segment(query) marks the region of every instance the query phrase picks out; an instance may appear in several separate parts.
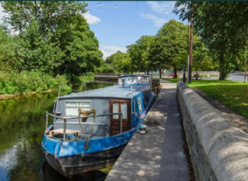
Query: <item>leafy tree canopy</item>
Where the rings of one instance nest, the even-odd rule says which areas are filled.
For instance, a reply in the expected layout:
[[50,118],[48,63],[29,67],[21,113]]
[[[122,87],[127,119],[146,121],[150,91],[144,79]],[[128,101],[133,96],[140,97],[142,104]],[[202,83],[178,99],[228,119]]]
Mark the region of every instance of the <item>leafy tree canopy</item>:
[[15,60],[15,52],[13,48],[15,44],[14,41],[14,37],[11,36],[7,31],[5,27],[0,25],[0,70],[7,70],[11,71],[13,69],[12,65]]
[[59,2],[39,1],[20,1],[16,2],[2,2],[2,5],[5,11],[8,15],[5,20],[14,30],[18,32],[17,41],[15,48],[17,61],[15,62],[15,66],[20,70],[39,70],[50,73],[55,75],[60,74],[80,75],[84,72],[90,72],[94,71],[94,66],[100,66],[102,62],[102,52],[98,49],[99,45],[98,41],[94,34],[90,29],[88,24],[82,14],[86,12],[86,3],[66,1]]
[[112,63],[114,68],[120,73],[121,72],[126,73],[130,71],[131,60],[128,54],[126,53],[120,52],[122,51],[117,51],[116,53],[112,55],[113,59],[113,63]]
[[203,41],[219,63],[220,71],[220,80],[224,79],[230,71],[230,62],[232,60],[228,58],[230,54],[235,54],[240,48],[244,48],[247,44],[248,36],[248,23],[245,14],[248,13],[247,3],[245,2],[186,2],[176,2],[174,13],[180,14],[181,19],[189,19],[192,14],[194,18],[194,26],[197,33],[202,37]]
[[132,71],[144,71],[151,70],[151,61],[149,58],[149,51],[151,47],[154,42],[155,38],[155,36],[153,36],[143,35],[140,39],[135,42],[135,44],[129,45],[127,47],[128,50],[126,51],[129,53],[131,60],[132,63],[131,67]]
[[183,51],[187,49],[188,45],[187,41],[188,39],[188,27],[182,23],[175,20],[170,20],[170,21],[163,25],[163,27],[157,33],[155,42],[152,46],[150,52],[150,58],[154,67],[158,67],[160,70],[166,67],[172,66],[174,69],[174,76],[176,79],[177,75],[176,72],[178,67],[183,65],[181,64],[184,64],[176,57]]

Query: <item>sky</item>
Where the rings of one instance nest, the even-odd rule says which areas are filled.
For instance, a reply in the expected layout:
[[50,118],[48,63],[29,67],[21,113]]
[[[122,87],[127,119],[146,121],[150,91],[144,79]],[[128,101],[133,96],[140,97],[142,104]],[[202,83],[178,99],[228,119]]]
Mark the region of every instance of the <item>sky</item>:
[[[83,15],[89,24],[91,29],[95,34],[99,42],[99,48],[103,53],[103,57],[104,59],[119,50],[126,53],[126,46],[134,43],[143,35],[155,35],[160,28],[167,22],[172,19],[179,20],[179,16],[172,12],[173,11],[175,2],[171,1],[155,2],[157,1],[115,1],[105,1],[101,2],[93,1],[89,1],[87,9],[89,9],[89,11]],[[0,5],[0,22],[1,24],[1,19],[4,15],[2,7]]]

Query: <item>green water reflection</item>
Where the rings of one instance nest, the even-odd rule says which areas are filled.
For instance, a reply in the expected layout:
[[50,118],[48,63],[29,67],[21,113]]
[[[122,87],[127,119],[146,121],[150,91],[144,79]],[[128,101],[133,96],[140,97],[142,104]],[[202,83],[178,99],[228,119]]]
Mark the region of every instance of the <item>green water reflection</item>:
[[[42,137],[45,127],[45,111],[52,112],[53,104],[57,96],[57,92],[47,93],[23,96],[0,101],[0,181],[23,181],[21,180],[29,181],[52,180],[67,180],[50,170],[48,166],[44,165],[44,156],[41,150],[41,145]],[[105,87],[113,84],[95,83],[88,83],[86,86],[86,90]],[[73,92],[83,91],[85,87],[82,85],[77,85],[73,87]],[[85,177],[78,177],[72,180],[85,180]],[[101,173],[99,179],[105,177]],[[90,176],[86,177],[90,179]],[[95,175],[93,179],[95,181]]]

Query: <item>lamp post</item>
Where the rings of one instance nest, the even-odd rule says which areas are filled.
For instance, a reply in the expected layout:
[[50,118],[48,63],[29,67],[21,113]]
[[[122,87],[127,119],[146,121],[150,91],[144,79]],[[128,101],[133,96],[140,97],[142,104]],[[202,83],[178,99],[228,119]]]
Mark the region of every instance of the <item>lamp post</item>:
[[185,74],[185,63],[183,66],[183,81],[185,84],[186,80],[185,77],[186,79]]
[[190,12],[191,10],[190,23],[190,42],[189,53],[189,57],[188,72],[188,78],[187,83],[191,83],[191,74],[192,70],[193,54],[193,4],[191,1],[191,8]]

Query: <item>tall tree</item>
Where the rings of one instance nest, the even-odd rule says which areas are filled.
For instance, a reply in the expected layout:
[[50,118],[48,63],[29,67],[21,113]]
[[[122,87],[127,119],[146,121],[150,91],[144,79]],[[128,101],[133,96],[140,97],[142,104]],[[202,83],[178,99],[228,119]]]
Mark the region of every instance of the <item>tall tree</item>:
[[113,54],[111,55],[105,59],[105,63],[108,64],[112,64],[113,62],[113,55],[115,54]]
[[236,54],[232,55],[232,59],[236,60],[235,61],[234,63],[236,67],[236,69],[237,67],[239,71],[244,71],[245,75],[244,73],[244,83],[248,82],[247,81],[247,62],[248,56],[247,47],[246,45],[245,49],[240,49]]
[[131,62],[131,58],[130,58],[128,53],[124,53],[120,51],[117,51],[117,52],[111,55],[112,59],[112,64],[115,69],[118,73],[129,73],[130,71]]
[[159,38],[156,37],[154,42],[151,46],[149,52],[149,58],[151,61],[151,62],[150,66],[151,70],[159,70],[159,75],[161,79],[162,77],[162,70],[166,68],[168,68],[171,66],[168,63],[169,61],[165,55],[164,47],[163,42],[160,41]]
[[17,51],[19,59],[17,63],[20,69],[28,69],[26,70],[40,69],[47,72],[53,72],[54,75],[67,73],[73,75],[79,75],[83,72],[90,71],[94,71],[94,66],[100,66],[102,59],[102,53],[98,48],[98,41],[94,34],[90,29],[88,24],[82,14],[86,12],[86,3],[67,1],[58,2],[40,1],[19,1],[17,2],[2,2],[2,6],[9,15],[4,20],[9,23],[15,31],[19,32],[19,36],[20,46],[17,48],[22,51]]
[[16,59],[15,58],[15,52],[13,48],[14,46],[15,48],[15,42],[14,40],[15,38],[9,34],[4,26],[0,25],[0,70],[9,70],[9,71],[13,70],[14,67],[13,66]]
[[82,72],[88,72],[86,71],[94,72],[94,66],[100,66],[103,61],[102,56],[103,56],[102,52],[98,49],[99,43],[93,32],[90,29],[85,18],[79,14],[72,17],[74,18],[70,20],[70,23],[64,22],[57,30],[56,34],[58,34],[57,39],[60,49],[66,54],[62,58],[64,61],[64,63],[56,69],[57,73],[68,73],[78,75]]
[[[188,27],[182,23],[175,20],[170,20],[170,21],[163,25],[163,26],[158,32],[156,35],[156,43],[154,43],[158,45],[152,48],[150,58],[154,61],[156,61],[156,57],[159,57],[158,61],[161,61],[161,66],[165,66],[165,64],[173,67],[174,71],[174,78],[177,78],[177,70],[178,66],[182,66],[180,62],[179,64],[176,58],[179,53],[188,48],[187,37],[188,39]],[[157,55],[158,56],[154,56],[152,55]]]
[[142,72],[141,65],[141,55],[140,50],[137,44],[131,44],[133,45],[128,45],[127,48],[127,52],[129,55],[131,59],[131,65],[130,70],[131,68],[131,73],[135,72],[136,71],[140,72],[141,70]]
[[[205,43],[211,52],[214,52],[219,63],[220,76],[219,79],[221,80],[225,79],[227,75],[230,71],[230,60],[227,55],[231,53],[233,54],[239,50],[240,48],[244,48],[248,39],[248,23],[244,15],[248,13],[248,7],[246,2],[221,2],[217,3],[213,2],[194,2],[194,26],[199,34],[203,39]],[[175,6],[175,12],[180,14],[181,19],[189,19],[188,12],[189,7],[187,2],[177,2]]]
[[60,50],[56,43],[51,42],[52,37],[52,33],[48,32],[46,38],[42,37],[37,30],[39,26],[36,20],[32,20],[30,23],[28,28],[26,28],[26,31],[21,33],[21,36],[17,37],[16,38],[16,47],[15,45],[16,52],[15,57],[16,55],[16,60],[14,64],[17,68],[20,71],[25,70],[30,71],[34,71],[39,70],[47,73],[52,74],[55,67],[57,67],[62,64],[61,59],[64,55]]
[[244,53],[243,52],[244,58],[244,66],[245,72],[244,79],[244,83],[248,82],[247,81],[247,48],[246,46]]
[[195,34],[194,39],[194,63],[192,67],[193,68],[195,69],[196,73],[196,79],[198,79],[198,70],[207,70],[212,68],[213,66],[213,62],[212,58],[208,49],[202,41],[202,40],[199,36]]
[[149,58],[149,50],[155,39],[155,36],[142,35],[140,39],[135,42],[135,44],[129,45],[127,47],[128,50],[127,51],[130,55],[130,57],[132,61],[132,67],[133,71],[139,71],[139,72],[143,71],[147,71],[151,70],[150,67],[151,62]]
[[5,21],[11,25],[14,30],[20,32],[25,31],[28,26],[29,28],[30,21],[34,19],[38,22],[39,26],[38,32],[45,36],[47,30],[56,31],[57,28],[67,20],[67,24],[71,18],[75,15],[86,12],[86,8],[87,4],[75,1],[59,1],[55,2],[49,1],[4,1],[0,3],[4,9],[4,12],[8,13],[8,16],[5,17]]

